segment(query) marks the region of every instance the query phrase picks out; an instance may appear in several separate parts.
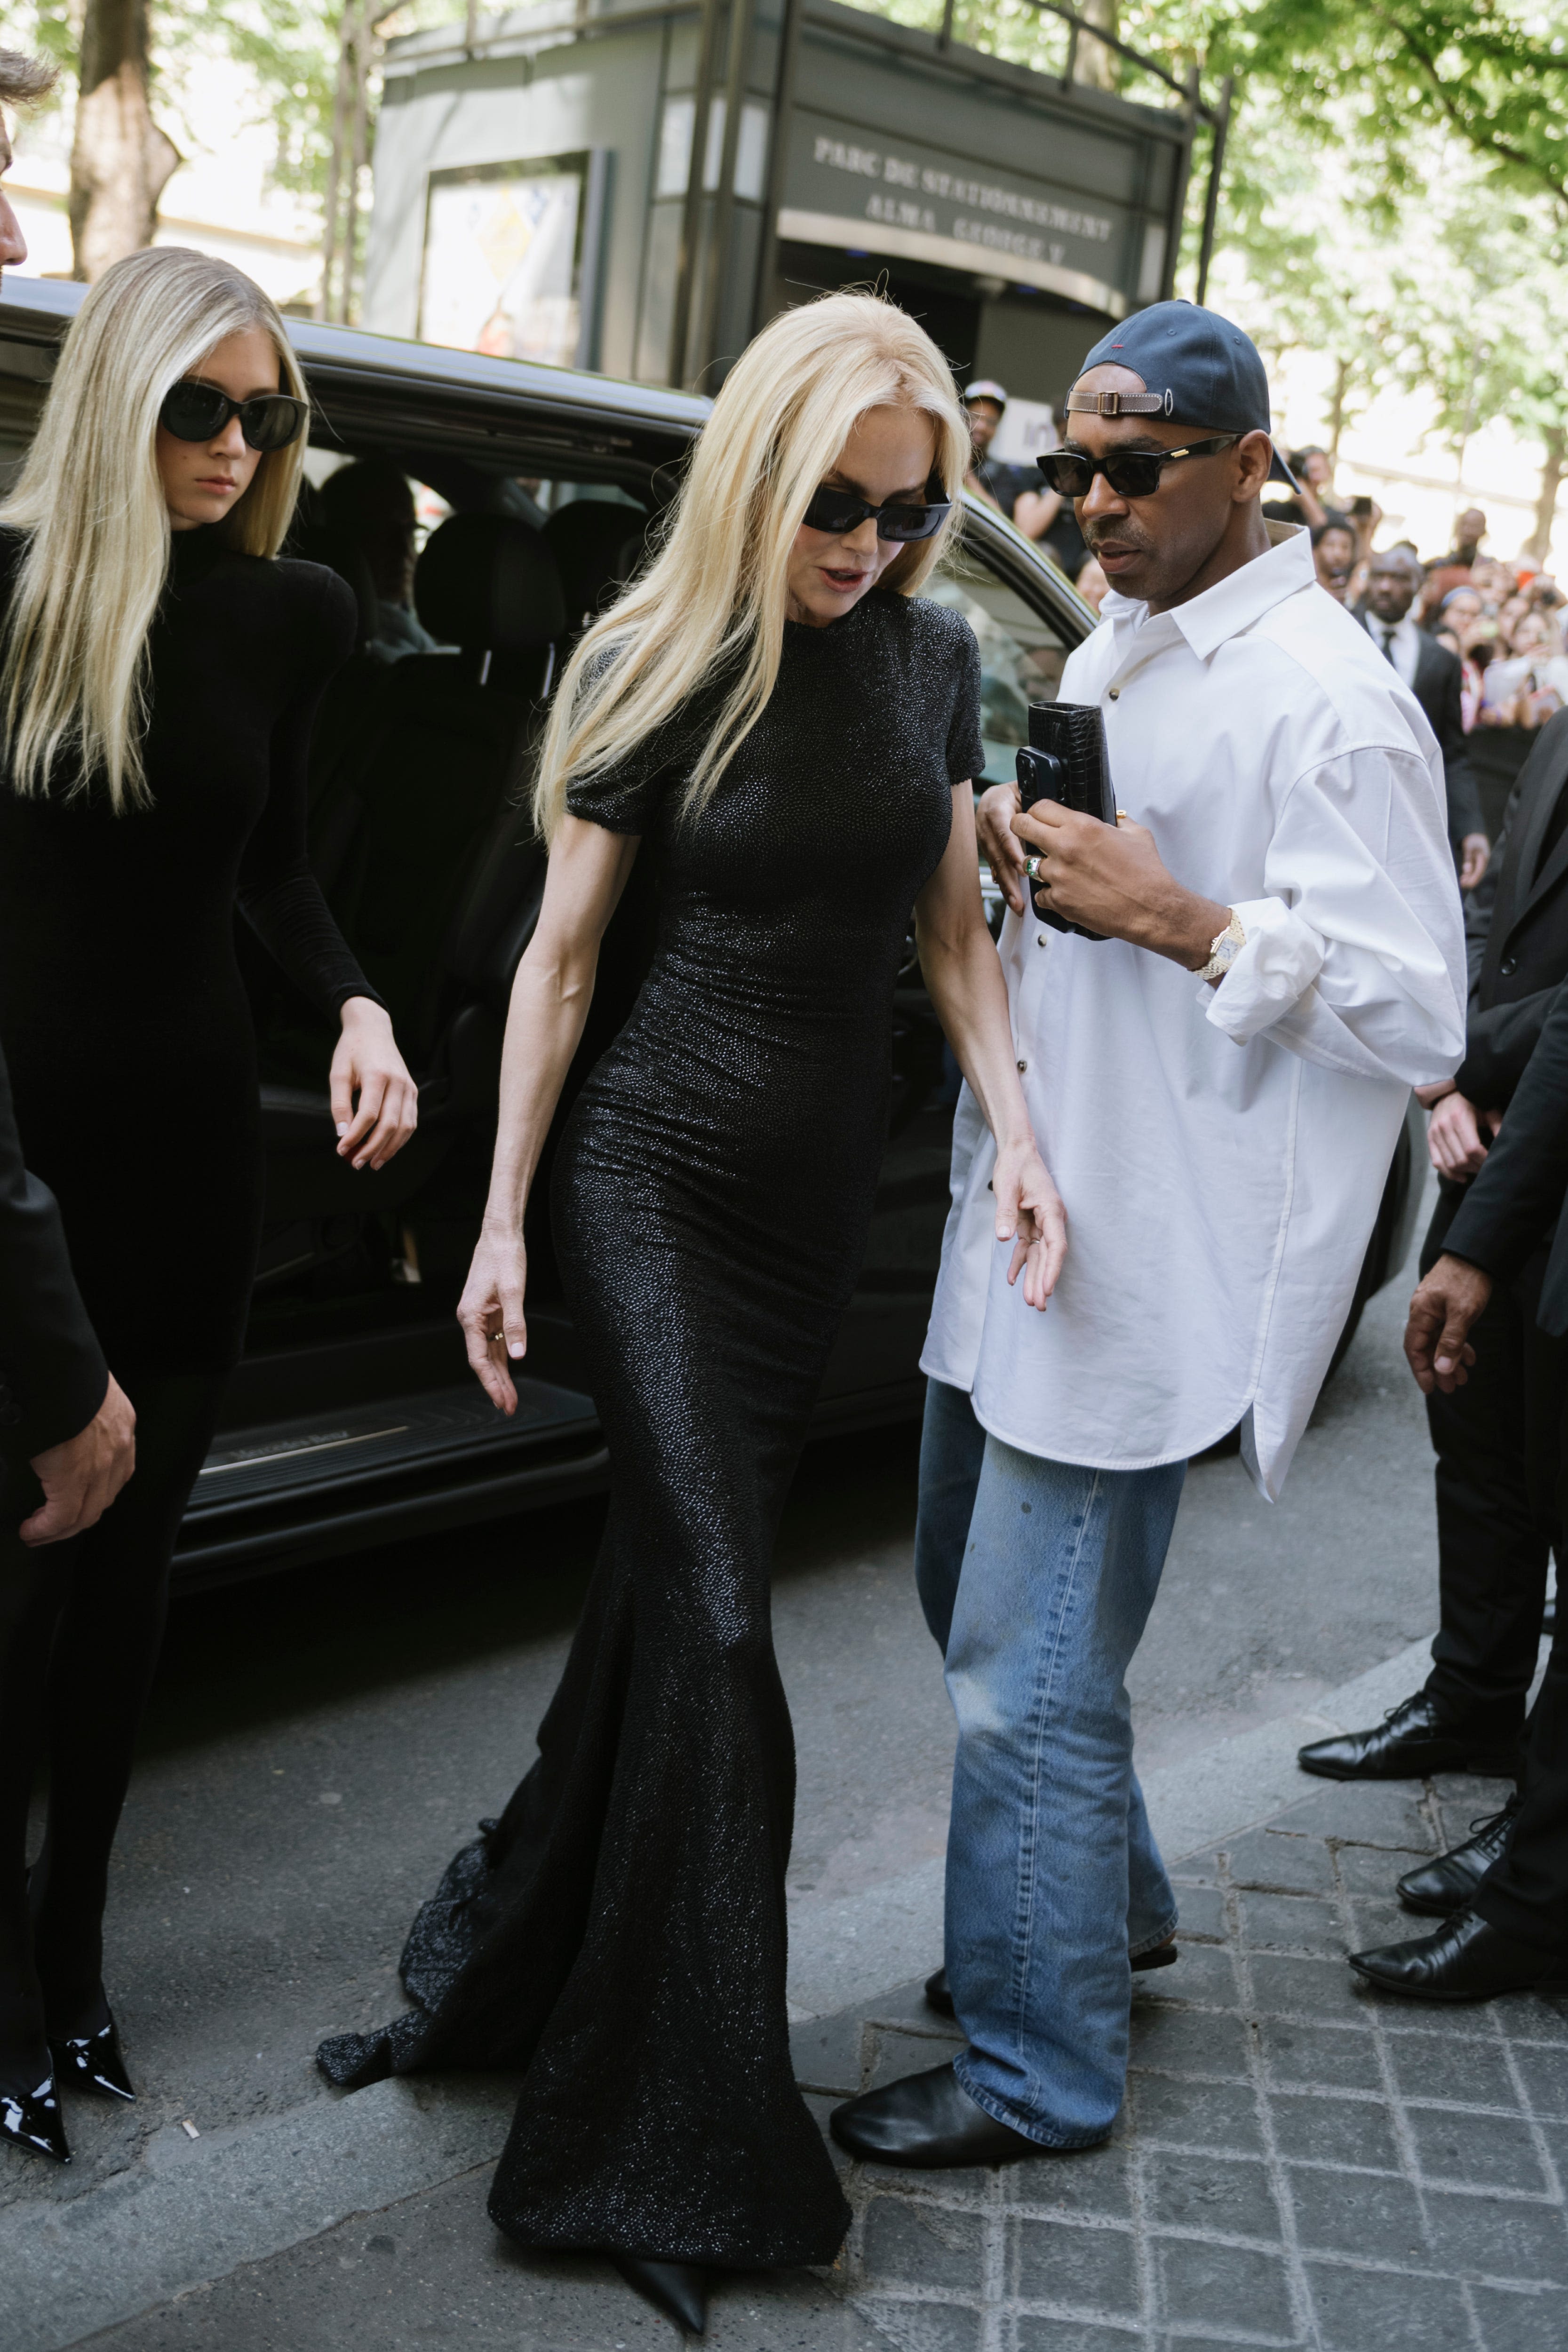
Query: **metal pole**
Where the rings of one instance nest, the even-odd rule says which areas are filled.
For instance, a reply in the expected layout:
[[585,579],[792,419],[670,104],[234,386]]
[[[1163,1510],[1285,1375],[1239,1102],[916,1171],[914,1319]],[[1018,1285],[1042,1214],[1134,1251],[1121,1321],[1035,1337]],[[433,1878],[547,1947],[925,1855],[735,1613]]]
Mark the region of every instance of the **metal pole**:
[[789,137],[794,105],[803,0],[784,0],[777,74],[764,197],[764,211],[760,239],[751,330],[755,334],[766,321],[766,310],[771,299],[778,247],[777,223],[785,189]]
[[1175,273],[1179,259],[1187,192],[1191,173],[1193,149],[1199,103],[1199,75],[1195,66],[1189,70],[1184,99],[1184,132],[1175,169],[1161,299],[1173,295]]
[[1216,229],[1219,194],[1235,77],[1227,75],[1224,80],[1218,110],[1214,119],[1210,160],[1197,278],[1196,300],[1200,307],[1205,302]]
[[688,343],[704,202],[705,163],[721,0],[704,0],[694,100],[692,141],[681,226],[667,372],[669,384],[678,389],[686,383]]
[[734,212],[734,176],[750,50],[752,13],[752,0],[730,0],[724,126],[717,188],[712,209],[702,296],[698,325],[695,376],[700,376],[717,356],[718,315],[728,272]]
[[944,51],[951,46],[956,0],[944,0],[942,21],[937,38],[938,51]]

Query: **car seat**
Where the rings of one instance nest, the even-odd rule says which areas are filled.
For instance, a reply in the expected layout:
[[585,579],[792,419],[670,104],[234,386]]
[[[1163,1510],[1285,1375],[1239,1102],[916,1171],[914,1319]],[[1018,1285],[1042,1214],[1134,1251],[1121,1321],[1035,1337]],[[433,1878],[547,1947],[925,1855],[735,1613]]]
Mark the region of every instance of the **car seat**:
[[[468,514],[451,517],[433,534],[416,568],[415,602],[423,625],[455,649],[378,666],[379,687],[353,742],[335,751],[332,770],[314,797],[310,832],[311,863],[343,934],[392,1014],[403,1052],[422,1084],[435,1075],[434,1100],[450,1097],[453,1060],[471,1071],[475,1056],[452,1036],[470,986],[447,955],[455,920],[497,835],[515,828],[565,613],[556,560],[541,533],[509,517]],[[320,1214],[405,1197],[427,1175],[439,1139],[423,1134],[375,1178],[358,1177],[330,1157],[331,1120],[319,1075],[323,1040],[319,1028],[283,1017],[263,1037],[263,1126],[269,1161],[268,1216]],[[472,1076],[458,1091],[466,1108],[476,1093]],[[309,1150],[311,1171],[298,1160]]]
[[620,501],[574,499],[551,515],[543,531],[557,560],[562,577],[570,627],[574,634],[593,621],[608,599],[632,578],[644,562],[647,518],[640,510]]

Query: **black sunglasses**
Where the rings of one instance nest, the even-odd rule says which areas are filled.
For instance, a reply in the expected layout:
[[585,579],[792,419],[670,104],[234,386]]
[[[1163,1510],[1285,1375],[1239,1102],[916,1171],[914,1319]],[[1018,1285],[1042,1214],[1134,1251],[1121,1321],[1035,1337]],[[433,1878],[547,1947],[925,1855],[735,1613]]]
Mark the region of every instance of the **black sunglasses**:
[[281,449],[297,439],[308,422],[308,404],[286,394],[268,394],[237,402],[216,386],[187,377],[172,385],[160,409],[160,424],[175,438],[193,443],[214,439],[237,416],[245,443],[262,453]]
[[850,489],[821,485],[813,495],[803,519],[806,527],[837,536],[846,535],[858,528],[868,517],[876,517],[878,539],[889,541],[917,541],[933,535],[951,510],[951,502],[943,499],[930,499],[924,504],[889,503],[878,506]]
[[1173,461],[1214,454],[1235,445],[1242,436],[1229,433],[1164,452],[1114,452],[1100,459],[1077,451],[1060,450],[1042,454],[1037,462],[1047,487],[1065,498],[1076,499],[1088,496],[1096,473],[1103,473],[1112,491],[1123,498],[1146,498],[1158,492],[1163,468]]

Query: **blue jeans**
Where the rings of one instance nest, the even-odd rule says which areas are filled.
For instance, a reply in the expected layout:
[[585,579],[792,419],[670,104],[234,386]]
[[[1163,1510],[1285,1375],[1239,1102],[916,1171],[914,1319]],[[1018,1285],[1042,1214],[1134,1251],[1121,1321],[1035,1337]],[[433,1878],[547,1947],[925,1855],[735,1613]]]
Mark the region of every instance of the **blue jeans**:
[[1154,1599],[1184,1478],[1184,1462],[1138,1471],[1098,1471],[1022,1454],[983,1431],[965,1394],[934,1381],[928,1383],[915,1551],[918,1588],[929,1626],[942,1648],[959,1731],[946,1875],[945,1956],[951,1990],[969,2045],[955,2064],[962,2085],[986,2112],[1047,2147],[1088,2147],[1106,2137],[1125,2094],[1131,1955],[1166,1940],[1175,1926],[1175,1905],[1132,1769],[1131,1715],[1124,1677]]

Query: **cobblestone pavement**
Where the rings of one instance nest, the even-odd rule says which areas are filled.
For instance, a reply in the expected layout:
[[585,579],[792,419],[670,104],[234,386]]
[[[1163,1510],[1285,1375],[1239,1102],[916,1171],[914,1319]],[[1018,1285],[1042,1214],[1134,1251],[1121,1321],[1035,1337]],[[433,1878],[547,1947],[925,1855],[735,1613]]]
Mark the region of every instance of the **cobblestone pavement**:
[[[857,2165],[846,2176],[857,2221],[833,2283],[889,2342],[908,2352],[1209,2352],[1221,2346],[1309,2347],[1317,2352],[1562,2352],[1568,2340],[1568,2002],[1525,1997],[1454,2008],[1395,2001],[1357,1986],[1344,1953],[1425,1931],[1393,1901],[1394,1880],[1502,1801],[1496,1784],[1455,1780],[1430,1786],[1324,1786],[1274,1821],[1179,1868],[1183,1958],[1176,1969],[1141,1980],[1135,2000],[1130,2098],[1111,2141],[1100,2150],[972,2173],[916,2175]],[[797,2031],[797,2071],[815,2092],[840,2096],[934,2063],[954,2045],[912,1989],[868,2015],[816,2021]]]

